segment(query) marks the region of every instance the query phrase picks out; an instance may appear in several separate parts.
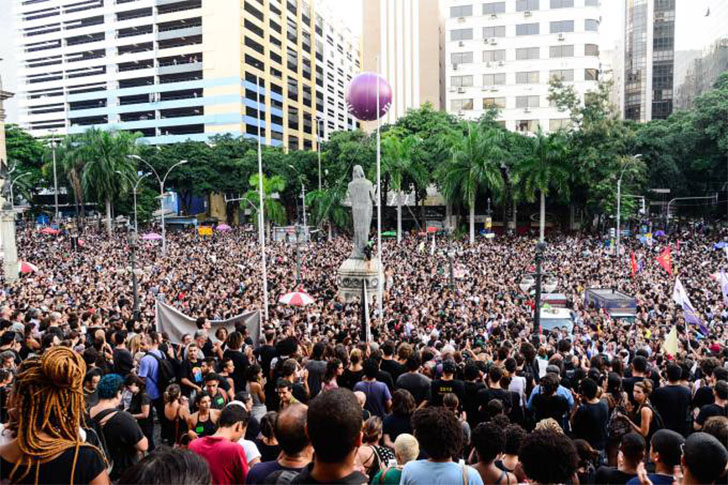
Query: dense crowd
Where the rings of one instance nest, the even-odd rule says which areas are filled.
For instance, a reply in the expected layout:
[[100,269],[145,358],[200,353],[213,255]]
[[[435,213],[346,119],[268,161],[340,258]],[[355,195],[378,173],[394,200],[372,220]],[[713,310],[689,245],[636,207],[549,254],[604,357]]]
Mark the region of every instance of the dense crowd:
[[[19,258],[39,267],[0,294],[0,481],[14,483],[350,483],[355,484],[510,483],[725,483],[728,434],[728,310],[715,274],[726,266],[726,253],[713,249],[724,233],[682,233],[647,245],[634,240],[623,241],[625,255],[617,259],[601,238],[579,234],[548,237],[543,269],[555,276],[575,320],[573,335],[561,328],[533,338],[533,296],[520,291],[519,282],[534,269],[534,239],[527,236],[452,242],[412,235],[399,244],[386,242],[383,249],[386,285],[382,316],[372,304],[372,341],[362,341],[360,304],[337,298],[336,271],[350,253],[351,243],[345,238],[310,243],[301,249],[301,281],[296,283],[296,249],[288,243],[270,243],[267,254],[270,312],[259,337],[244,327],[212,330],[210,322],[261,308],[260,250],[253,232],[235,230],[205,239],[186,232],[168,233],[166,256],[155,242],[142,242],[134,250],[141,318],[134,320],[129,241],[124,234],[83,233],[83,245],[72,246],[68,235],[44,235],[30,228],[18,233]],[[584,302],[586,288],[616,288],[637,300],[635,320],[616,320]],[[155,304],[158,299],[197,319],[196,329],[177,343],[155,328]],[[686,323],[681,307],[672,298],[675,281],[654,259],[669,244],[675,267],[705,328]],[[316,300],[302,309],[276,304],[280,296],[301,287]],[[662,345],[672,329],[678,332],[677,353],[672,354]],[[451,287],[449,254],[457,277]]]

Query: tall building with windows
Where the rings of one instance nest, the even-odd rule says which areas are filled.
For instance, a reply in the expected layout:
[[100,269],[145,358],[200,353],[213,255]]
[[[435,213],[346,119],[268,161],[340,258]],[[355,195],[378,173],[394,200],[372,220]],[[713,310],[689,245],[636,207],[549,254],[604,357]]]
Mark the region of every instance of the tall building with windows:
[[379,72],[390,83],[393,93],[392,105],[382,122],[393,123],[410,109],[415,109],[426,103],[432,104],[435,109],[442,109],[443,87],[441,83],[441,49],[442,19],[438,0],[363,0],[362,54],[364,71]]
[[141,132],[149,143],[169,143],[188,139],[203,140],[221,133],[257,137],[259,116],[263,142],[295,149],[316,148],[318,119],[322,120],[322,137],[332,130],[353,128],[357,122],[345,114],[343,87],[360,68],[358,40],[320,13],[306,0],[15,0],[20,86],[20,124],[38,136],[54,130],[60,133],[79,133],[91,126]]
[[673,95],[675,60],[675,0],[626,0],[624,70],[624,118],[638,121],[667,118],[673,111]]
[[533,133],[540,127],[545,131],[554,131],[569,123],[567,113],[561,112],[548,101],[549,81],[555,77],[570,85],[582,96],[588,91],[596,89],[600,73],[599,42],[600,4],[598,0],[449,0],[446,24],[446,101],[448,111],[474,120],[492,108],[499,108],[498,120],[510,130]]

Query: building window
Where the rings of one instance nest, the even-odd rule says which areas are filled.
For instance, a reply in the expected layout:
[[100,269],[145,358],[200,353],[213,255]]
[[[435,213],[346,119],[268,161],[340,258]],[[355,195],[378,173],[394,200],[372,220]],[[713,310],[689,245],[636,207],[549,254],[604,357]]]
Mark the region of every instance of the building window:
[[516,108],[534,108],[539,107],[539,96],[516,96]]
[[585,0],[585,6],[599,6],[599,0]]
[[589,31],[596,32],[598,31],[599,23],[599,21],[594,19],[585,19],[585,31]]
[[585,56],[599,56],[599,46],[596,44],[585,44]]
[[516,131],[521,132],[526,132],[533,133],[538,130],[538,120],[520,120],[516,122]]
[[550,33],[574,32],[574,20],[564,20],[562,21],[556,21],[550,22]]
[[483,86],[505,85],[505,73],[497,73],[493,74],[483,74]]
[[473,40],[473,29],[455,29],[451,31],[451,41],[469,40]]
[[550,0],[550,8],[553,9],[565,8],[569,8],[574,6],[574,0]]
[[586,69],[585,70],[585,78],[584,76],[585,81],[598,81],[598,69],[588,68]]
[[488,98],[483,98],[483,109],[493,109],[491,108],[505,109],[506,105],[506,97],[492,97]]
[[483,4],[483,15],[493,15],[501,13],[505,13],[506,8],[506,2],[495,2],[493,3],[487,3]]
[[493,27],[483,27],[483,39],[494,38],[500,38],[505,37],[505,26],[497,26]]
[[574,78],[574,70],[550,70],[550,79],[555,79],[560,80],[564,82],[573,82]]
[[472,110],[473,108],[473,99],[456,99],[451,101],[451,111]]
[[539,71],[530,71],[528,72],[516,72],[516,84],[535,84],[539,82]]
[[468,64],[473,62],[473,52],[464,52],[460,53],[451,53],[451,63],[455,65],[464,64]]
[[529,47],[527,48],[516,48],[516,60],[527,60],[538,59],[540,54],[540,47]]
[[506,56],[506,52],[503,48],[498,50],[489,50],[483,51],[483,62],[491,62],[504,61]]
[[564,129],[568,129],[570,125],[570,119],[549,119],[549,131],[551,132],[558,131]]
[[574,55],[574,45],[560,45],[556,46],[550,46],[550,58],[554,58],[573,57]]
[[540,34],[539,33],[539,23],[530,23],[526,24],[520,24],[516,25],[516,36],[536,35]]
[[539,0],[516,0],[516,11],[521,12],[526,11],[530,11],[539,10]]
[[456,6],[450,8],[450,17],[452,18],[463,17],[467,17],[472,16],[472,5],[464,5],[462,6]]
[[451,87],[469,87],[473,86],[473,78],[472,74],[467,76],[451,76]]

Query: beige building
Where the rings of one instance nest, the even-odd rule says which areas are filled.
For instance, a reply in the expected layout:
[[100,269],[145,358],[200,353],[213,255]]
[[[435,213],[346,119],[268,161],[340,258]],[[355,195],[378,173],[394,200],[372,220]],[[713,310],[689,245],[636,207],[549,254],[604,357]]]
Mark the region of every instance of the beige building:
[[444,87],[441,82],[444,65],[442,61],[443,20],[438,0],[363,0],[362,54],[362,70],[381,73],[391,85],[393,92],[392,106],[382,122],[393,123],[410,109],[419,107],[425,103],[431,103],[435,109],[443,109]]

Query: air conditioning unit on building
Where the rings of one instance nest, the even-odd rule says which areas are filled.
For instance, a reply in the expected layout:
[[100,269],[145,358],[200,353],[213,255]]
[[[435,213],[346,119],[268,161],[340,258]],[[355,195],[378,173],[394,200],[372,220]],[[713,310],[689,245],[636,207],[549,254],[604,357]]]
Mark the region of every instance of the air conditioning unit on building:
[[462,94],[466,92],[464,87],[459,87],[457,90],[458,93]]
[[452,86],[449,90],[449,92],[453,93],[457,91],[457,89],[453,87]]
[[495,14],[491,14],[490,17],[490,19],[496,19],[499,17]]
[[559,33],[558,36],[558,40],[560,41],[564,41],[565,39],[565,35],[563,33]]
[[457,71],[458,69],[458,64],[453,64],[452,66],[453,70]]
[[486,67],[491,67],[491,62],[486,62]]
[[458,17],[457,20],[460,24],[461,23],[465,22],[465,17]]
[[530,11],[525,11],[524,13],[524,17],[530,17],[532,16],[532,12]]
[[460,47],[464,47],[465,45],[464,40],[463,42],[462,40],[458,42],[458,44]]
[[492,45],[497,45],[498,42],[496,38],[492,38],[489,40],[489,44]]
[[531,112],[530,108],[526,107],[524,110],[524,113],[529,113]]
[[498,66],[504,66],[504,62],[502,60],[498,62]]
[[483,91],[488,91],[490,88],[488,86],[484,86],[480,89]]

